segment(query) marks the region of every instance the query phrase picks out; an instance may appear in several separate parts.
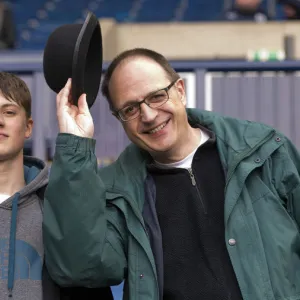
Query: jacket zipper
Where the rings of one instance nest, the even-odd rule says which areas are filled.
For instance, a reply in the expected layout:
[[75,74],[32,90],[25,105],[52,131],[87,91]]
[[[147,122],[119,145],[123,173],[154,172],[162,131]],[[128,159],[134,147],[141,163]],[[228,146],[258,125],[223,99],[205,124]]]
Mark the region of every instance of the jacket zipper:
[[199,198],[203,208],[204,214],[207,214],[206,208],[203,200],[203,197],[202,197],[197,185],[196,181],[192,168],[188,168],[187,170],[188,170],[191,180],[192,184],[196,189],[198,195],[198,199]]

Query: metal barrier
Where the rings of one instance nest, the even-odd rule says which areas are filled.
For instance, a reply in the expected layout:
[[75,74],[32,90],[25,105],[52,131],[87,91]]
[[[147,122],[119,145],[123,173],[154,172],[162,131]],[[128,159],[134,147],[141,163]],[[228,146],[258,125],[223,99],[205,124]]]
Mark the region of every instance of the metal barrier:
[[[234,117],[262,122],[275,127],[285,134],[300,148],[300,135],[297,130],[300,126],[300,121],[297,117],[300,112],[300,103],[297,96],[300,91],[300,61],[268,62],[219,61],[171,61],[171,63],[184,79],[186,83],[188,106],[209,110]],[[57,127],[55,107],[55,95],[47,86],[44,79],[42,65],[42,52],[11,52],[0,54],[0,70],[4,71],[15,72],[27,82],[32,94],[33,103],[32,112],[35,123],[33,134],[29,147],[32,147],[32,154],[45,160],[54,153],[55,140],[57,135]],[[109,112],[108,106],[104,98],[100,95],[91,110],[95,123],[95,137],[97,141],[97,147],[96,152],[99,159],[117,157],[124,147],[128,144],[128,140],[120,124]],[[107,67],[104,63],[104,72]]]

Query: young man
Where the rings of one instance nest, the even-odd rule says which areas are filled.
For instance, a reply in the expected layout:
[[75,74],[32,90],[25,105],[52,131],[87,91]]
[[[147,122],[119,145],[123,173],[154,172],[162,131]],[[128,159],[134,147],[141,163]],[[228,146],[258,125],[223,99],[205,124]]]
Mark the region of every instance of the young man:
[[186,98],[184,83],[162,55],[147,49],[133,49],[120,54],[110,65],[105,75],[102,90],[109,102],[113,113],[120,121],[132,143],[113,164],[98,171],[95,153],[94,127],[84,94],[80,97],[77,108],[68,103],[71,84],[70,80],[57,97],[57,113],[60,131],[57,141],[56,151],[46,195],[44,225],[46,264],[53,279],[61,285],[79,285],[92,287],[117,284],[125,279],[124,298],[134,300],[187,300],[237,300],[296,299],[300,293],[300,238],[298,228],[300,224],[300,155],[287,138],[272,128],[261,124],[219,116],[214,113],[185,108]]
[[38,196],[39,191],[43,191],[48,181],[48,169],[44,162],[36,158],[23,156],[24,142],[31,137],[33,122],[31,118],[31,95],[25,83],[19,78],[12,74],[0,72],[0,223],[0,245],[1,249],[0,264],[1,268],[0,293],[0,299],[7,299],[8,295],[16,299],[42,299],[42,289],[41,278],[44,255],[42,237],[42,218],[41,201]]
[[[48,168],[44,162],[36,158],[22,155],[25,141],[31,137],[33,122],[31,115],[31,95],[24,81],[11,73],[0,72],[0,226],[0,299],[28,300],[47,300],[72,299],[79,294],[85,292],[82,297],[90,294],[82,289],[61,289],[51,280],[44,266],[44,252],[42,231],[43,203],[44,190],[48,182]],[[90,297],[85,299],[113,299],[99,296],[103,295],[98,290],[98,298]],[[91,292],[96,293],[96,289]]]

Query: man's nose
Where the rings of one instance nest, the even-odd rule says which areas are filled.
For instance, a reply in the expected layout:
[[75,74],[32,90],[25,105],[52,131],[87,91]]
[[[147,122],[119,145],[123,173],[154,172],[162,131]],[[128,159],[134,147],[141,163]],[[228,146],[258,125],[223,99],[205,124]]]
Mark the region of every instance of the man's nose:
[[141,111],[141,119],[142,121],[147,123],[152,121],[156,118],[158,113],[157,109],[154,109],[148,106],[147,104],[143,103],[142,103],[140,107]]

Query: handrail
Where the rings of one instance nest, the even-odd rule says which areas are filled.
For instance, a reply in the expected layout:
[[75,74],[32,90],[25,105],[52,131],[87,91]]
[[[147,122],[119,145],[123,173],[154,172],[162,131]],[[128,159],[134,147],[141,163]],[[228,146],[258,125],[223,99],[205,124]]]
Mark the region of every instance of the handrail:
[[[252,62],[240,60],[211,60],[205,61],[193,60],[185,61],[171,60],[171,65],[176,69],[182,71],[194,71],[199,69],[209,71],[222,71],[226,72],[231,71],[295,71],[300,70],[300,60],[271,61],[263,62]],[[43,68],[43,52],[27,52],[15,51],[13,52],[7,52],[0,53],[0,70],[5,71],[34,72],[42,72]],[[105,71],[110,63],[106,62],[103,65],[103,70]]]

